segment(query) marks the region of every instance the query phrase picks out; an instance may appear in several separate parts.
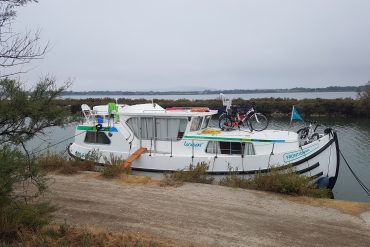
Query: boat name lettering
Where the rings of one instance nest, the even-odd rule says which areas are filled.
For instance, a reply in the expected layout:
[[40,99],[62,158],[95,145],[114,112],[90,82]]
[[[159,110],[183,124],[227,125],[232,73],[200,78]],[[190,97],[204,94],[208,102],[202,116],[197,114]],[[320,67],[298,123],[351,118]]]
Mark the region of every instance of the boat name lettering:
[[184,145],[186,147],[191,147],[198,148],[202,147],[203,143],[198,143],[186,142],[185,140]]
[[317,144],[316,144],[309,147],[301,149],[296,151],[285,153],[284,152],[283,158],[285,163],[290,162],[298,159],[303,158],[307,155],[311,153],[317,149],[318,149],[319,145]]

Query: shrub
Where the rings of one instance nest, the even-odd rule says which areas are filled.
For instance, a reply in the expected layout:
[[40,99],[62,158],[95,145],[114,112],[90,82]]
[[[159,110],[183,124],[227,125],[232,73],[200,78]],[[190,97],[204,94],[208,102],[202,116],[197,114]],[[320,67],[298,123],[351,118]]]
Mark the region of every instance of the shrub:
[[57,208],[49,203],[45,202],[43,203],[31,204],[27,204],[23,202],[16,202],[14,201],[5,205],[0,206],[0,238],[7,242],[12,241],[16,238],[17,232],[21,229],[27,229],[35,231],[48,224],[52,218],[52,214]]
[[124,161],[120,156],[117,156],[111,153],[110,155],[110,159],[104,157],[105,163],[106,164],[102,171],[101,170],[101,175],[106,178],[116,178],[122,176],[120,175],[124,173],[128,174],[131,173],[131,167],[125,168],[122,165]]
[[[154,240],[141,234],[115,233],[104,230],[100,230],[85,228],[78,228],[70,226],[66,224],[62,224],[58,226],[48,226],[36,231],[22,230],[18,232],[19,238],[12,243],[3,246],[41,246],[58,247],[63,246],[86,247],[97,246],[95,247],[105,246],[128,247],[163,247],[176,246],[173,242],[158,240]],[[3,244],[0,239],[0,247]]]
[[248,179],[242,175],[239,175],[237,169],[233,169],[230,165],[229,167],[229,172],[226,176],[219,180],[219,185],[230,187],[239,188],[243,188],[245,189],[252,188],[252,181],[249,179]]
[[37,164],[41,167],[41,169],[51,172],[51,171],[63,174],[74,174],[80,171],[93,170],[95,166],[95,165],[94,161],[88,160],[82,160],[70,158],[68,158],[60,154],[56,153],[51,153],[49,152],[43,155],[42,155],[36,160]]
[[101,172],[101,175],[106,178],[117,178],[121,176],[121,174],[125,173],[126,170],[120,165],[114,164],[112,165],[106,165]]
[[225,186],[243,188],[259,190],[268,191],[284,194],[292,195],[331,198],[331,191],[328,189],[319,189],[312,181],[310,177],[303,176],[296,173],[292,167],[284,168],[284,169],[275,167],[270,169],[270,171],[266,173],[259,172],[250,178],[242,177],[237,175],[236,171],[230,170],[230,174],[220,180],[219,184]]
[[207,173],[209,166],[206,162],[202,162],[198,163],[195,167],[194,165],[189,165],[189,169],[187,170],[180,170],[170,173],[168,173],[164,174],[164,178],[162,182],[162,186],[168,185],[172,185],[176,186],[180,185],[184,182],[202,183],[211,184],[213,183],[214,178],[211,176],[207,174]]

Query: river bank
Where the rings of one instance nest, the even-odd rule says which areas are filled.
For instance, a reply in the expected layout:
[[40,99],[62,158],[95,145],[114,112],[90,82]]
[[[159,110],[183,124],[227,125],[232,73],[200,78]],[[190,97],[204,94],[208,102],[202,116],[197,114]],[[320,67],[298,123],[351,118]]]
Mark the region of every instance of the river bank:
[[[258,111],[270,115],[289,115],[294,104],[304,117],[315,116],[335,116],[358,117],[366,118],[370,117],[370,101],[368,100],[353,99],[349,98],[327,99],[318,98],[316,99],[301,99],[301,100],[289,98],[259,98],[246,100],[241,98],[233,99],[233,105],[240,106],[245,106],[256,105]],[[221,100],[217,99],[200,100],[178,99],[175,100],[157,99],[154,102],[165,108],[170,107],[203,107],[205,106],[214,109],[225,109],[222,105]],[[114,102],[115,98],[89,98],[85,99],[60,99],[55,103],[68,107],[73,115],[74,114],[80,113],[82,104],[87,104],[91,106],[108,104],[110,102]],[[150,103],[153,101],[146,99],[135,99],[119,98],[117,103],[132,105],[146,103]]]
[[165,237],[186,243],[214,246],[370,246],[370,204],[356,203],[322,199],[310,199],[303,197],[294,198],[270,193],[230,188],[213,185],[187,183],[180,187],[161,187],[153,183],[145,184],[125,183],[119,180],[113,180],[97,179],[94,173],[85,172],[81,174],[71,176],[51,175],[53,182],[50,187],[50,192],[47,197],[60,206],[60,210],[56,214],[56,221],[62,223],[66,219],[68,223],[80,226],[104,227],[114,231],[124,231],[141,232]]

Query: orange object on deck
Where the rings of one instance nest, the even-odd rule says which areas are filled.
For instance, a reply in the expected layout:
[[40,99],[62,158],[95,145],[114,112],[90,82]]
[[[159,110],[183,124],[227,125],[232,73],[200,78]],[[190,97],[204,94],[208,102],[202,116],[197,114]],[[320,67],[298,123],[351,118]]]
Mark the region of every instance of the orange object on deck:
[[209,112],[209,108],[204,108],[206,107],[202,108],[204,107],[200,108],[193,108],[192,107],[191,112]]
[[140,157],[141,155],[142,154],[146,152],[147,150],[147,148],[145,148],[141,147],[132,154],[124,161],[122,165],[124,167],[122,168],[127,168],[131,166],[133,161]]
[[186,108],[180,107],[169,107],[164,110],[183,110]]

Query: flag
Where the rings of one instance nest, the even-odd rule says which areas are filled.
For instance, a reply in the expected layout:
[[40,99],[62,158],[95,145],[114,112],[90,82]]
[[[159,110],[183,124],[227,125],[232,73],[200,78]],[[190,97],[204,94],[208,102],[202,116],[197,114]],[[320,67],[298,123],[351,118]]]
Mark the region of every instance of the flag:
[[292,108],[292,111],[291,116],[290,123],[294,120],[299,120],[303,122],[304,122],[303,118],[302,118],[295,107],[294,105]]

